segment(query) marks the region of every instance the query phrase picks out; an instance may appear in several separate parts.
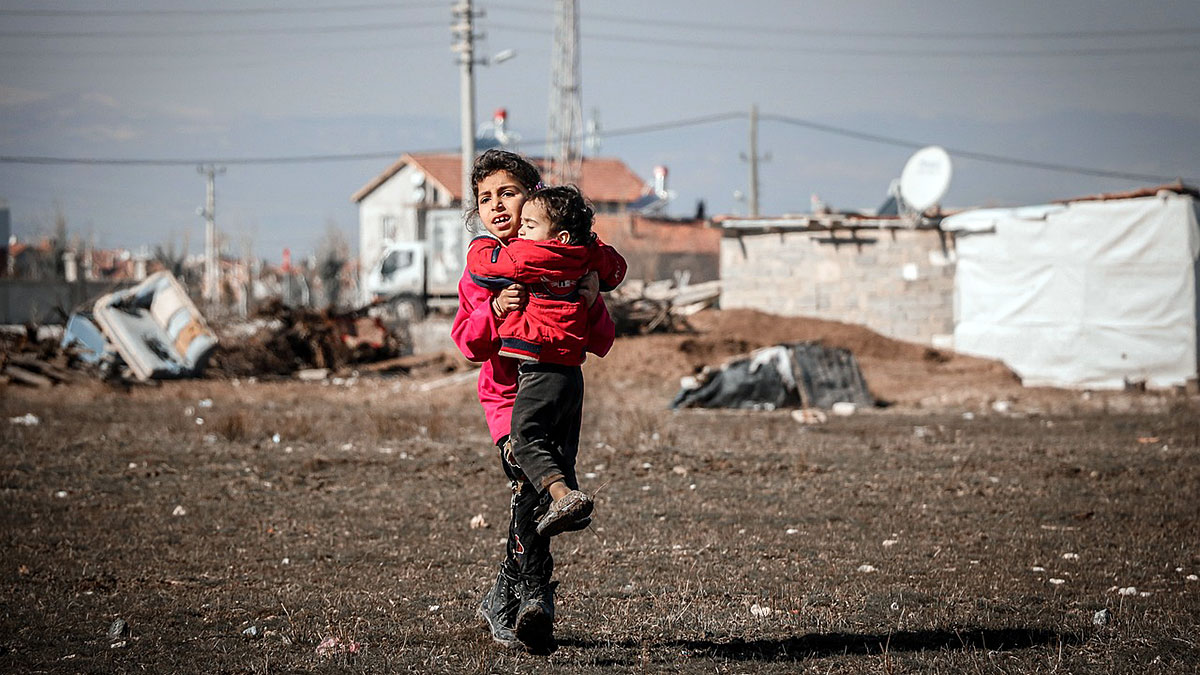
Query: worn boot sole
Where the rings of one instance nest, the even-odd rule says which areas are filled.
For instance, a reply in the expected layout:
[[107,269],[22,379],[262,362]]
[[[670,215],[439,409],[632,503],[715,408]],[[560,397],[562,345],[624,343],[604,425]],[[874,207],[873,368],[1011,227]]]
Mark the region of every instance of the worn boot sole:
[[551,537],[577,526],[586,518],[590,517],[594,508],[594,502],[592,498],[579,491],[573,491],[561,499],[551,504],[550,509],[537,524],[537,533],[542,536]]
[[518,614],[514,631],[516,638],[530,651],[534,653],[548,653],[553,651],[556,645],[553,635],[553,619],[537,606],[527,608]]

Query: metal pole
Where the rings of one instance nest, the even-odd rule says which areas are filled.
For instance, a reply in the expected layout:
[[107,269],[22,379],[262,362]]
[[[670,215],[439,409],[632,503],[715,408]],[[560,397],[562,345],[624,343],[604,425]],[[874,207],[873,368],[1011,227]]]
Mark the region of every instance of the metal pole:
[[213,165],[203,165],[197,167],[197,171],[206,176],[206,198],[205,205],[201,212],[206,221],[205,230],[205,253],[204,276],[202,295],[203,299],[210,303],[216,303],[219,299],[220,270],[218,258],[218,240],[215,222],[215,176],[225,171],[224,167],[217,167]]
[[475,152],[475,91],[473,73],[475,59],[474,55],[473,12],[471,0],[462,0],[461,4],[455,6],[454,11],[458,20],[454,27],[460,41],[455,45],[455,50],[459,52],[460,77],[461,149],[462,209],[466,210],[470,208],[470,202],[473,198],[471,183],[471,173]]
[[757,131],[758,113],[756,103],[751,108],[750,114],[749,159],[749,217],[759,217],[758,184],[758,168]]

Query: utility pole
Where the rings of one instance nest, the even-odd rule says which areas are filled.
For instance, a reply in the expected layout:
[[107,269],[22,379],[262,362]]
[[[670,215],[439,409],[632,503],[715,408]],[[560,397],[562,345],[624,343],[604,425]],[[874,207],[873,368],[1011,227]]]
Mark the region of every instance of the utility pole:
[[740,158],[749,163],[749,196],[748,205],[750,217],[759,217],[759,191],[758,164],[759,160],[770,160],[770,152],[763,155],[758,155],[757,138],[758,116],[757,104],[753,104],[751,108],[749,120],[749,155],[742,153]]
[[578,0],[557,0],[557,18],[552,55],[552,75],[549,126],[547,137],[547,159],[552,160],[550,175],[551,181],[558,184],[579,183],[582,163],[581,140],[583,133],[581,106],[581,86],[579,42]]
[[216,303],[219,299],[220,266],[219,268],[217,236],[215,221],[215,176],[225,172],[225,167],[220,167],[211,164],[198,166],[196,171],[206,176],[206,200],[205,205],[198,213],[205,218],[206,223],[205,236],[205,258],[203,292],[202,298],[209,303]]
[[467,211],[472,196],[471,173],[475,152],[475,104],[474,67],[476,62],[474,54],[474,39],[483,36],[474,34],[474,20],[476,16],[472,7],[472,0],[463,0],[453,7],[454,23],[452,27],[452,34],[457,40],[451,50],[459,54],[460,78],[461,147],[462,208]]

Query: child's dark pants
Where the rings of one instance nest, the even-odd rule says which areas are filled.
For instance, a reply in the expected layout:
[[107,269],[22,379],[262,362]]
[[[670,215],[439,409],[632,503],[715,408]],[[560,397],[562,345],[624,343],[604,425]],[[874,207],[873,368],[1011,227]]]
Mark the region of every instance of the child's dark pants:
[[561,479],[572,489],[578,488],[575,472],[582,413],[584,384],[581,367],[531,362],[518,366],[518,391],[513,407],[511,425],[513,448],[517,463],[539,493],[545,492],[551,483]]
[[562,479],[572,490],[577,488],[575,469],[582,412],[583,378],[580,368],[538,363],[522,363],[518,371],[518,392],[513,408],[510,437],[500,442],[502,466],[512,485],[511,518],[505,565],[512,574],[548,583],[553,573],[553,559],[550,552],[550,539],[537,534],[536,521],[548,508],[551,498],[546,488],[552,481]]

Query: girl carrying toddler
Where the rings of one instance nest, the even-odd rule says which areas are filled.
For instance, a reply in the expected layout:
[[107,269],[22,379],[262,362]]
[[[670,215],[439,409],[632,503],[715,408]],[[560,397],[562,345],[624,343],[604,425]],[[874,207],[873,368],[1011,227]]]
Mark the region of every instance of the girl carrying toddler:
[[[550,536],[589,525],[592,499],[578,490],[574,472],[582,407],[582,376],[579,369],[586,351],[603,357],[613,345],[614,325],[597,291],[603,278],[605,290],[619,283],[625,272],[624,261],[611,248],[595,242],[591,230],[592,211],[574,188],[542,188],[538,169],[518,154],[490,149],[475,161],[471,179],[476,213],[490,237],[479,237],[471,243],[467,267],[459,284],[459,306],[452,329],[453,340],[468,359],[482,363],[477,391],[512,494],[506,556],[479,609],[497,643],[545,652],[553,649],[554,588]],[[521,231],[526,236],[512,247]]]

